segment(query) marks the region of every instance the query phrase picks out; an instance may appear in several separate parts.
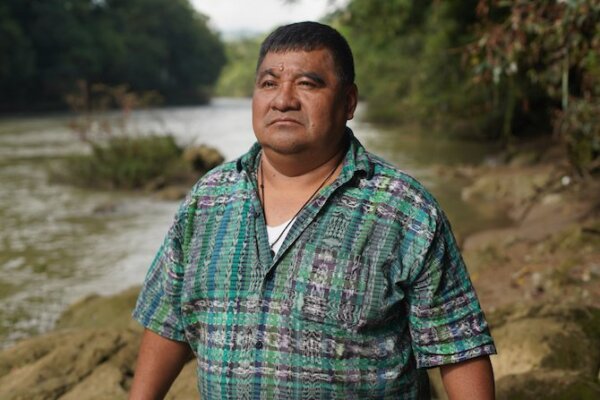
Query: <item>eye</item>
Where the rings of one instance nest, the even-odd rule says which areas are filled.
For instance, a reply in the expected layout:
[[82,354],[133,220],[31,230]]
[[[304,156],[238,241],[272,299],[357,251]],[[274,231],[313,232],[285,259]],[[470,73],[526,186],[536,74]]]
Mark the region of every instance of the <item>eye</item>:
[[259,88],[266,88],[264,89],[272,88],[276,87],[276,83],[274,81],[270,80],[264,80],[266,81],[262,81],[259,86],[261,87]]
[[309,88],[313,88],[317,86],[314,82],[307,80],[302,80],[304,81],[300,81],[299,84],[301,86]]

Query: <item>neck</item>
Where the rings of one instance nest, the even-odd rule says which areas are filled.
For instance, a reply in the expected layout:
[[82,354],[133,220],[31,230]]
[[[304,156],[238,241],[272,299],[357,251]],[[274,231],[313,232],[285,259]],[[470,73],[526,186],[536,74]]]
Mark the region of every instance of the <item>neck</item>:
[[[273,188],[289,189],[288,185],[292,184],[296,187],[312,187],[317,183],[322,182],[325,177],[331,173],[330,181],[334,180],[340,172],[341,162],[345,154],[345,147],[340,146],[336,152],[319,161],[314,161],[311,163],[301,163],[291,156],[282,156],[264,149],[261,161],[263,172],[265,182]],[[331,171],[335,168],[334,172]]]
[[301,175],[289,177],[278,172],[263,152],[260,163],[258,178],[259,194],[267,226],[276,226],[296,217],[321,189],[335,180],[340,171],[344,153],[340,150],[337,154],[312,170]]

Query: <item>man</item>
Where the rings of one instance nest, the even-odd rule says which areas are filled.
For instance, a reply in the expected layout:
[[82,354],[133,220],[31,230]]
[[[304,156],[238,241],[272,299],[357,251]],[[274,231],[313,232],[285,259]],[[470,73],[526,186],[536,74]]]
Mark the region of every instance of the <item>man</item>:
[[201,399],[385,398],[404,399],[426,398],[428,390],[423,368],[441,366],[444,385],[451,399],[493,399],[493,377],[488,355],[496,351],[446,218],[430,195],[415,180],[365,150],[345,125],[353,116],[357,102],[352,53],[340,33],[327,26],[308,21],[277,28],[261,46],[252,105],[253,127],[258,142],[247,154],[208,173],[196,184],[180,209],[166,239],[148,273],[133,316],[146,326],[130,399],[162,398],[192,352],[197,360],[198,386]]

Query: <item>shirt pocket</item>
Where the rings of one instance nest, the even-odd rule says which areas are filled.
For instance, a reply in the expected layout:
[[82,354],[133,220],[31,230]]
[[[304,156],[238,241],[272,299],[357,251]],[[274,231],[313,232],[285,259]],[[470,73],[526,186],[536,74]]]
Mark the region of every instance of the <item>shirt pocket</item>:
[[372,297],[370,282],[371,276],[370,265],[363,263],[361,256],[339,252],[334,249],[315,246],[311,248],[307,247],[301,256],[297,258],[298,266],[293,285],[296,308],[302,320],[320,324],[325,324],[345,329],[358,329],[364,322],[364,311]]

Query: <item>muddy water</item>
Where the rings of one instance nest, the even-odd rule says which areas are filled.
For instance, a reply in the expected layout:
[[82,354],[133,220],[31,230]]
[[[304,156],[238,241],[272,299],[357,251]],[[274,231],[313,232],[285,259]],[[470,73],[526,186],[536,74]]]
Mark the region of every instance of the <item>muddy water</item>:
[[[0,348],[22,338],[41,333],[51,329],[58,315],[68,304],[90,293],[111,294],[140,283],[177,207],[177,203],[160,201],[138,194],[98,192],[78,189],[50,182],[48,169],[56,168],[62,156],[86,150],[67,127],[73,117],[66,115],[0,119]],[[358,138],[368,147],[422,180],[436,194],[457,229],[462,232],[496,223],[496,215],[486,215],[485,210],[460,202],[460,182],[442,180],[435,175],[431,166],[482,159],[490,150],[483,146],[439,140],[427,140],[406,130],[380,129],[359,120],[351,124]],[[230,160],[243,152],[253,143],[249,100],[217,99],[210,106],[161,109],[137,112],[130,123],[133,130],[173,133],[183,143],[206,143],[219,149]]]

